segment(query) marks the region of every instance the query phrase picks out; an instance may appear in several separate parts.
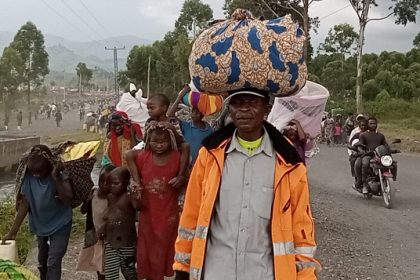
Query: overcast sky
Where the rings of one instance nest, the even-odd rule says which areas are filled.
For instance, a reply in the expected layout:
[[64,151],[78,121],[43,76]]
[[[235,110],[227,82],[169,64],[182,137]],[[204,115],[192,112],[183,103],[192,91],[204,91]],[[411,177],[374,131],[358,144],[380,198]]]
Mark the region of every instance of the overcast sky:
[[[179,14],[183,0],[1,0],[0,13],[0,31],[10,31],[14,33],[27,21],[32,21],[45,34],[57,35],[73,41],[88,41],[102,39],[114,36],[133,35],[142,38],[153,40],[161,39],[165,33],[173,29],[174,23]],[[368,24],[366,34],[366,52],[379,52],[383,50],[391,50],[406,51],[412,48],[412,42],[415,36],[420,30],[420,21],[416,24],[410,24],[405,27],[395,25],[393,17],[382,21],[374,21]],[[349,4],[349,0],[324,0],[320,2],[315,2],[310,9],[311,16],[319,16],[321,20],[321,26],[318,35],[313,34],[312,39],[315,47],[324,40],[328,30],[337,24],[348,22],[357,28],[357,16]],[[201,0],[205,3],[209,4],[213,10],[215,19],[224,17],[222,7],[225,0]],[[384,16],[388,10],[373,10],[370,17]],[[378,2],[385,2],[390,0],[381,0]]]

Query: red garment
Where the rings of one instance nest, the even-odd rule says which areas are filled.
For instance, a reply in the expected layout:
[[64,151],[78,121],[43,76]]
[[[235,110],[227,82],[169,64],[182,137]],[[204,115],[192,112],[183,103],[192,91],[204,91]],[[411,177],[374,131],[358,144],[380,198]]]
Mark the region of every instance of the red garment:
[[[140,126],[137,124],[132,124],[128,117],[127,113],[120,111],[115,111],[111,117],[111,120],[117,116],[121,117],[119,119],[123,124],[123,132],[122,136],[126,139],[131,139],[133,132],[139,140],[142,138],[142,134]],[[111,143],[109,155],[110,159],[114,165],[118,167],[122,165],[122,158],[118,144],[118,137],[114,130],[111,129],[110,134],[111,132]]]
[[168,162],[163,166],[159,166],[154,163],[151,150],[143,150],[138,154],[137,161],[137,166],[144,190],[142,196],[142,210],[140,211],[138,232],[137,253],[137,269],[139,279],[163,280],[164,276],[171,277],[174,273],[172,267],[174,260],[175,250],[174,246],[177,235],[177,231],[179,223],[178,200],[179,190],[167,184],[172,178],[176,177],[179,169],[180,155],[179,151],[172,151]]

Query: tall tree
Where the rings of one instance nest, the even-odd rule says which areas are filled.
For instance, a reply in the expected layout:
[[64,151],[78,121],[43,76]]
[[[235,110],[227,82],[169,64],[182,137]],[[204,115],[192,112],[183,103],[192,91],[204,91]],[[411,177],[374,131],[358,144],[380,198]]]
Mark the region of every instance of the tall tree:
[[76,73],[79,79],[80,92],[82,92],[85,87],[89,85],[90,80],[91,80],[93,75],[93,71],[87,67],[85,63],[79,62],[76,67],[76,69],[75,67]]
[[10,47],[6,47],[0,60],[0,90],[2,94],[2,98],[8,105],[10,99],[10,95],[15,94],[19,86],[22,82],[23,76],[23,63],[21,58],[18,52],[14,49]]
[[415,48],[420,49],[420,32],[419,32],[414,39],[413,42],[414,47],[417,47]]
[[[329,30],[328,35],[323,43],[320,45],[319,50],[326,52],[324,53],[332,54],[336,53],[340,54],[341,67],[341,71],[340,76],[343,76],[344,72],[344,62],[347,55],[351,55],[355,51],[356,47],[355,47],[358,36],[351,25],[347,24],[340,24],[335,26]],[[338,88],[337,89],[342,95],[344,94],[345,84],[344,82],[349,80],[348,79],[343,82],[337,84]]]
[[[405,25],[410,22],[415,22],[417,11],[420,10],[420,0],[391,0],[392,4],[389,7],[389,14],[379,18],[369,18],[369,13],[372,7],[378,7],[379,5],[376,0],[349,0],[350,3],[357,15],[359,20],[359,34],[357,53],[358,57],[357,64],[357,71],[356,94],[357,112],[359,113],[363,111],[362,96],[362,87],[363,81],[362,77],[363,57],[363,49],[365,36],[364,36],[366,27],[369,22],[383,20],[393,16],[395,17],[395,23]],[[385,5],[382,0],[382,6]]]
[[24,68],[23,75],[24,79],[24,83],[26,83],[28,91],[28,104],[30,104],[31,85],[38,87],[41,85],[45,77],[49,73],[48,62],[48,54],[45,49],[44,42],[44,37],[40,30],[31,22],[28,22],[20,28],[15,36],[13,41],[10,45],[10,47],[16,50],[19,54],[22,60]]
[[175,24],[176,31],[183,33],[188,33],[192,32],[193,38],[195,38],[199,31],[206,27],[208,23],[213,17],[213,12],[208,4],[203,4],[201,0],[185,0],[182,7],[180,15],[176,21]]
[[331,29],[330,29],[326,38],[323,44],[322,42],[319,48],[323,52],[330,54],[335,53],[339,53],[344,56],[353,54],[357,47],[356,44],[359,35],[355,32],[353,27],[349,24],[348,23],[336,25]]

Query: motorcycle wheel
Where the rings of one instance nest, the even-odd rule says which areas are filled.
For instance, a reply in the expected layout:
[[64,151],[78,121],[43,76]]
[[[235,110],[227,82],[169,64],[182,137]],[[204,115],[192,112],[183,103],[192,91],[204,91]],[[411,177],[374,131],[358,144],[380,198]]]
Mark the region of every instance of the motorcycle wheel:
[[382,194],[384,202],[387,208],[390,209],[392,208],[393,196],[391,185],[388,178],[382,178],[381,183]]

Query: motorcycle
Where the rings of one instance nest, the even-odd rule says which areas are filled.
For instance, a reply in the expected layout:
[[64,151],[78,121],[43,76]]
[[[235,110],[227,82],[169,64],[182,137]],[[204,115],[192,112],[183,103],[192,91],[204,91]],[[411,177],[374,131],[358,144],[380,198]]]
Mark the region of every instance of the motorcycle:
[[[351,146],[348,148],[354,151],[358,151],[357,148],[359,147],[365,150],[360,156],[371,156],[370,164],[369,175],[365,183],[366,183],[368,190],[368,194],[363,194],[366,199],[370,199],[373,196],[382,196],[386,207],[390,210],[393,206],[394,198],[394,191],[391,185],[391,179],[396,182],[397,176],[397,161],[393,160],[392,154],[400,153],[400,151],[391,149],[388,147],[383,145],[379,146],[373,151],[367,151],[366,152],[367,147],[359,143],[355,146]],[[393,144],[402,142],[398,139],[392,142]],[[359,192],[362,193],[362,189],[353,188]]]

